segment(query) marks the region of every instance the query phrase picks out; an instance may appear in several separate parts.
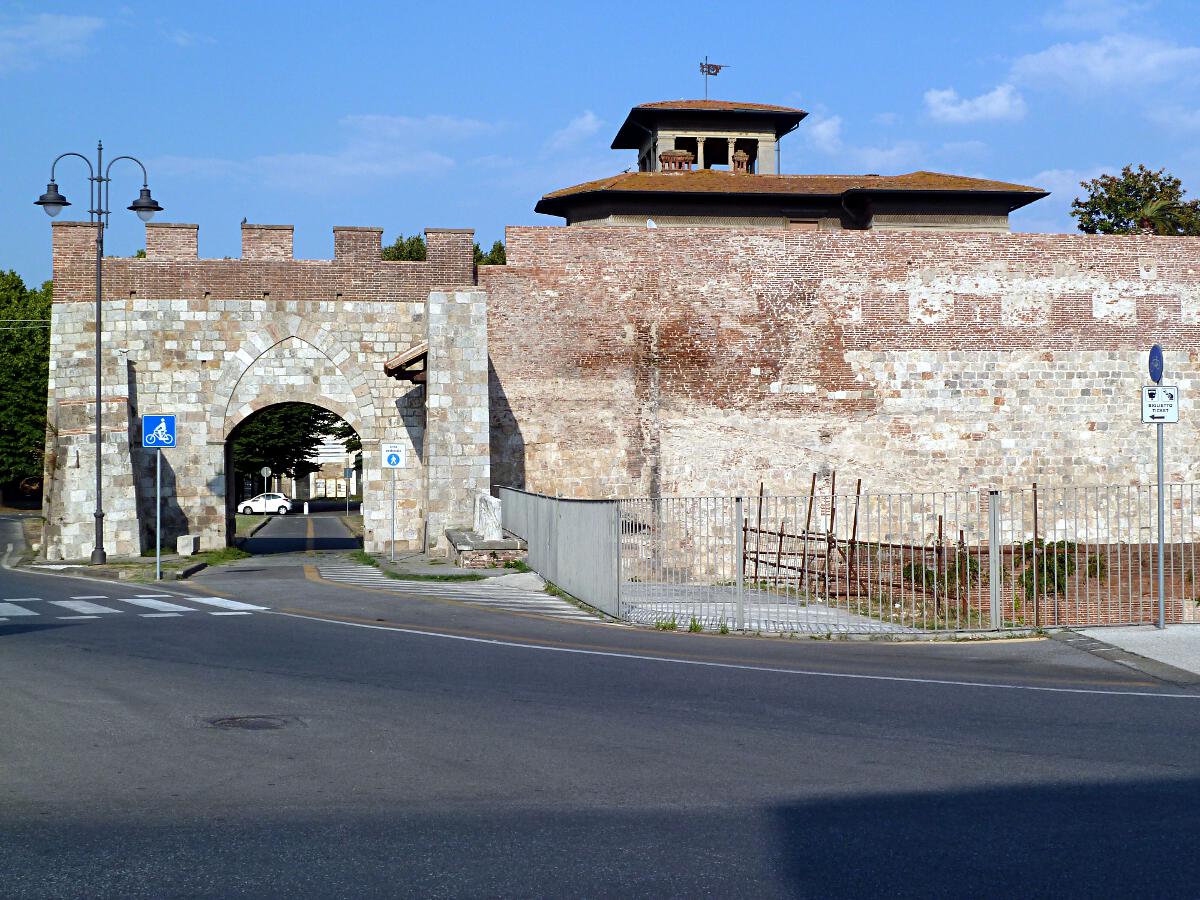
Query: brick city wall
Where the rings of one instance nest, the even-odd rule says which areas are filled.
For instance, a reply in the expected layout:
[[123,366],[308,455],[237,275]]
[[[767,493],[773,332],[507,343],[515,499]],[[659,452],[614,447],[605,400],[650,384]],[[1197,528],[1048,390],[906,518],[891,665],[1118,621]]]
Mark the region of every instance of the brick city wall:
[[[276,402],[310,402],[337,413],[358,431],[364,446],[364,524],[367,549],[384,550],[390,537],[390,479],[384,479],[379,457],[379,442],[409,442],[408,468],[398,473],[397,544],[409,548],[422,545],[426,516],[434,512],[439,522],[469,523],[473,507],[456,494],[426,493],[427,433],[424,388],[385,378],[382,362],[428,339],[431,360],[457,362],[471,346],[446,346],[454,337],[442,329],[427,333],[426,304],[431,292],[483,315],[483,298],[473,291],[472,232],[461,230],[428,230],[429,258],[426,262],[382,262],[380,228],[334,228],[334,260],[294,260],[291,226],[242,226],[242,259],[198,259],[196,225],[149,224],[146,258],[104,260],[102,363],[106,548],[112,553],[135,555],[153,542],[154,457],[140,448],[139,415],[176,413],[180,444],[163,452],[164,540],[171,547],[177,534],[199,534],[204,550],[224,545],[227,538],[226,438],[251,414]],[[53,226],[55,298],[52,311],[46,513],[46,553],[52,558],[84,558],[93,545],[94,471],[94,348],[95,230],[89,224],[64,222]],[[470,477],[487,483],[487,452],[476,451]],[[443,453],[446,440],[434,434],[435,455]]]
[[861,476],[864,492],[1018,486],[1034,481],[1082,484],[1148,482],[1155,471],[1153,431],[1139,423],[1139,388],[1145,381],[1146,350],[1156,341],[1167,349],[1167,381],[1183,387],[1183,422],[1168,429],[1171,478],[1200,480],[1197,424],[1190,403],[1200,385],[1200,240],[1187,238],[896,232],[791,233],[755,229],[578,227],[507,229],[508,267],[482,267],[479,285],[488,292],[493,483],[577,496],[751,493],[763,480],[769,494],[806,493],[813,471],[849,490]]

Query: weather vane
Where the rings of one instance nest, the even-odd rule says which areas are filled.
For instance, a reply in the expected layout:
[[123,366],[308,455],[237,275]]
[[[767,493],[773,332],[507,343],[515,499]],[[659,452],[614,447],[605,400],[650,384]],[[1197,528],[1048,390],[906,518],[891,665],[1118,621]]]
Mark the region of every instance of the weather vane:
[[710,63],[706,54],[705,60],[700,64],[700,71],[704,77],[705,95],[706,100],[708,97],[708,78],[719,74],[721,70],[730,66],[723,64]]

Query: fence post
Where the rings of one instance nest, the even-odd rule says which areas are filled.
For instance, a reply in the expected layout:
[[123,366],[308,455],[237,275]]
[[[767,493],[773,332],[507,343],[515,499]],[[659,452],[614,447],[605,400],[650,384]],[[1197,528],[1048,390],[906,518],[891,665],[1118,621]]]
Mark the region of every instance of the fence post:
[[989,526],[988,549],[989,572],[990,616],[990,627],[998,631],[1002,626],[1002,602],[1001,593],[1003,576],[1002,571],[1000,496],[1000,490],[990,490],[988,510]]
[[619,500],[611,500],[612,518],[612,534],[615,542],[614,565],[615,569],[614,580],[614,604],[617,618],[622,620],[626,619],[622,605],[622,561],[621,504]]
[[743,630],[745,617],[744,600],[744,565],[745,543],[744,516],[744,499],[740,496],[735,499],[734,511],[736,540],[735,559],[735,592],[736,614],[735,625],[738,630]]

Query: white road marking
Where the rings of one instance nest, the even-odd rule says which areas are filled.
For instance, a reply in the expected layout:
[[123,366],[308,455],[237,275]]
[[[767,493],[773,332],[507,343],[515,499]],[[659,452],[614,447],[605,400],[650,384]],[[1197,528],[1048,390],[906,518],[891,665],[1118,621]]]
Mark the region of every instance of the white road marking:
[[138,614],[139,617],[148,618],[171,617],[182,617],[182,613],[174,612],[159,612],[157,613],[146,613]]
[[5,602],[0,602],[0,615],[9,616],[37,616],[39,613],[19,606],[13,603]]
[[54,605],[68,609],[81,614],[100,614],[119,613],[123,611],[85,601],[75,600],[67,600],[63,601],[49,601]]
[[78,615],[74,616],[60,616],[56,619],[63,620],[82,620],[99,619],[101,616],[93,615]]
[[208,597],[204,598],[198,597],[188,597],[188,599],[198,603],[231,610],[260,611],[268,610],[270,607],[258,606],[222,598]]
[[34,597],[26,597],[22,598],[18,597],[19,598],[2,598],[6,601],[15,602],[19,602],[40,601],[44,598]]
[[878,675],[779,668],[762,666],[660,657],[648,655],[573,648],[555,647],[489,638],[483,638],[426,631],[402,627],[338,621],[292,613],[279,613],[279,615],[327,624],[396,632],[418,636],[537,651],[655,662],[671,664],[819,678],[853,680],[1023,691],[1048,693],[1200,700],[1200,694],[1175,694],[1144,691],[1129,691],[1079,688],[1067,688]]
[[145,608],[166,612],[177,613],[195,611],[188,607],[145,597],[137,597],[133,598],[120,598],[117,602],[127,603]]
[[107,595],[80,595],[78,596],[72,596],[71,599],[74,600],[87,600],[108,599]]
[[496,583],[490,578],[467,581],[427,581],[391,578],[378,570],[364,565],[318,565],[318,573],[325,579],[339,583],[392,592],[408,594],[419,597],[442,598],[507,612],[534,614],[574,621],[597,622],[597,617],[565,601],[539,591]]
[[248,611],[210,611],[209,614],[213,616],[230,616],[251,615],[252,613]]

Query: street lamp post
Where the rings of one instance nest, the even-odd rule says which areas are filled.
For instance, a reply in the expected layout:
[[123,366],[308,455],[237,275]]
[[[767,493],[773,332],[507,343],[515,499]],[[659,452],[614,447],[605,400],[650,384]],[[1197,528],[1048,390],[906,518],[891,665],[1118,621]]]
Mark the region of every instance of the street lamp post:
[[106,553],[104,548],[102,486],[102,424],[101,369],[102,347],[101,331],[102,305],[102,270],[104,251],[104,234],[109,218],[109,174],[114,163],[121,160],[128,160],[140,166],[143,176],[143,184],[139,196],[128,208],[136,213],[142,221],[147,222],[162,208],[151,196],[145,166],[133,156],[119,156],[110,160],[106,168],[103,164],[103,145],[98,141],[95,168],[87,157],[73,152],[61,154],[53,161],[47,191],[35,202],[51,217],[56,217],[70,202],[60,193],[55,180],[55,169],[58,162],[68,156],[81,158],[89,168],[89,222],[96,224],[95,360],[95,392],[96,402],[95,425],[95,491],[96,495],[95,520],[95,540],[90,562],[94,565],[106,563]]

